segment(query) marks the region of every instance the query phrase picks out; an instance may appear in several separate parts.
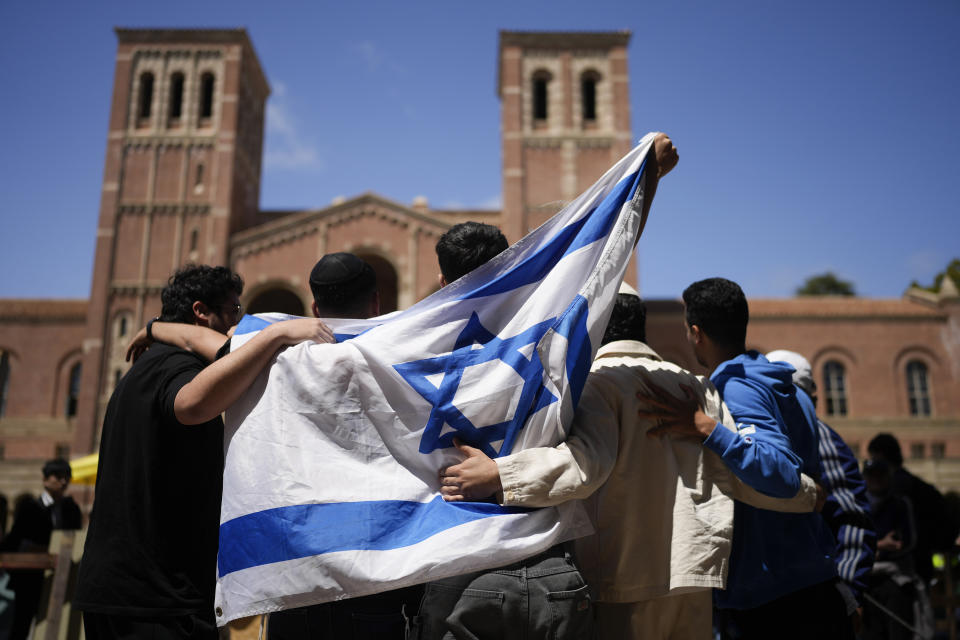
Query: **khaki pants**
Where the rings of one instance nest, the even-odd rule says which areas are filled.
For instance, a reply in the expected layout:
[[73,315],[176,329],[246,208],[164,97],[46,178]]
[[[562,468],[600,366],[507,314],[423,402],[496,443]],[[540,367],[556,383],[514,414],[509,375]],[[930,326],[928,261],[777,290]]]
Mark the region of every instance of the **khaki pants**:
[[642,602],[620,603],[594,602],[598,636],[603,640],[710,640],[712,631],[712,592],[708,588],[700,591],[678,595],[665,596]]

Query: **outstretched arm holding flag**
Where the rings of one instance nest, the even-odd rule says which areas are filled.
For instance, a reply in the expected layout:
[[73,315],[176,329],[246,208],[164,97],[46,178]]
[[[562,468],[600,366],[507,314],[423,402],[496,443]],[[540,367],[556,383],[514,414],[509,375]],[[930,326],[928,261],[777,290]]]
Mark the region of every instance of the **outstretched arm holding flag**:
[[641,224],[638,229],[635,244],[639,241],[649,212],[661,178],[665,176],[677,165],[679,158],[677,150],[673,142],[667,134],[659,133],[654,140],[653,151],[647,158],[648,165],[645,174],[645,194],[643,206],[641,213]]

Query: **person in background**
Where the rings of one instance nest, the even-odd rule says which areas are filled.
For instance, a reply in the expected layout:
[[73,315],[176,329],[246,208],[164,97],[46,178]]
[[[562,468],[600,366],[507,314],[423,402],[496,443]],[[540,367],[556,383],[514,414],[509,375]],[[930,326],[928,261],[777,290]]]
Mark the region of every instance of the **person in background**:
[[[81,510],[72,497],[65,495],[72,476],[70,464],[61,457],[46,461],[42,468],[42,480],[43,490],[39,497],[25,496],[17,502],[13,523],[10,532],[0,543],[0,551],[13,552],[47,552],[53,530],[76,530],[82,527]],[[10,633],[10,640],[21,640],[28,637],[31,625],[39,607],[43,583],[43,571],[22,571],[10,571],[8,587],[15,595]]]
[[893,470],[885,461],[869,459],[865,462],[863,471],[878,539],[876,561],[867,579],[862,636],[863,640],[911,640],[916,637],[928,637],[923,634],[914,634],[918,625],[932,629],[932,616],[926,615],[919,605],[928,602],[922,581],[916,575],[912,553],[918,538],[910,500],[894,490]]
[[896,437],[888,433],[880,433],[872,439],[868,445],[868,454],[871,460],[886,462],[891,471],[893,490],[910,500],[916,524],[917,536],[913,551],[913,558],[915,571],[928,587],[933,574],[932,558],[935,551],[951,549],[957,537],[958,524],[954,517],[946,517],[950,512],[942,495],[936,488],[910,472],[903,467],[903,458],[900,445]]

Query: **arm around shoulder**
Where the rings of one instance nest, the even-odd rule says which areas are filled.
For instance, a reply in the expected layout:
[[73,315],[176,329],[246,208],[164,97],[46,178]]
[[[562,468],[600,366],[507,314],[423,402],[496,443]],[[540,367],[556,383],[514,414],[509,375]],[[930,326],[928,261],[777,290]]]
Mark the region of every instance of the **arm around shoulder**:
[[788,437],[758,392],[747,385],[731,379],[724,387],[724,400],[736,426],[734,430],[727,428],[717,429],[704,441],[704,445],[719,456],[735,475],[748,486],[766,495],[778,498],[790,498],[796,496],[801,487],[801,461],[792,448]]
[[329,328],[318,319],[298,319],[273,324],[264,329],[237,350],[210,364],[179,390],[174,401],[174,412],[177,420],[185,425],[201,424],[213,419],[237,400],[253,382],[280,347],[309,340],[321,343],[329,343],[335,341]]

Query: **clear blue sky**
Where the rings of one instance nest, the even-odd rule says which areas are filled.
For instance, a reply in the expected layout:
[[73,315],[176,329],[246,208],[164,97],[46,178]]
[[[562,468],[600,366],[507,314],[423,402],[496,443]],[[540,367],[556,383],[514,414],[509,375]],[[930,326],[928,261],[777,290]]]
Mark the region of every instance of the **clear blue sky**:
[[335,2],[50,2],[0,2],[0,297],[87,297],[89,290],[116,40],[111,27],[247,27],[274,91],[269,101],[261,208],[323,207],[335,197],[373,191],[407,204],[422,193],[436,207],[498,206],[500,193],[499,103],[495,93],[497,30],[631,30],[630,59],[632,122],[636,137],[654,129],[671,133],[682,157],[678,168],[664,181],[641,245],[641,289],[645,296],[674,298],[693,280],[718,274],[741,282],[749,297],[788,296],[808,276],[831,269],[871,297],[899,297],[913,278],[926,283],[960,252],[960,209],[955,192],[960,179],[960,4],[956,0],[807,2],[684,0],[677,2],[540,1],[506,2],[397,1]]

